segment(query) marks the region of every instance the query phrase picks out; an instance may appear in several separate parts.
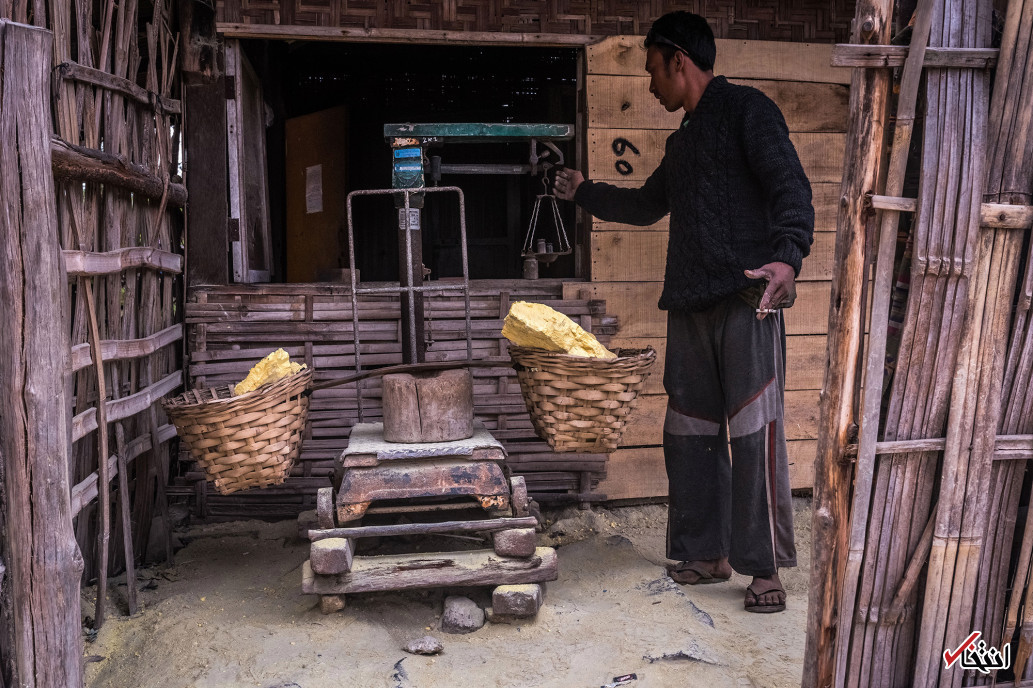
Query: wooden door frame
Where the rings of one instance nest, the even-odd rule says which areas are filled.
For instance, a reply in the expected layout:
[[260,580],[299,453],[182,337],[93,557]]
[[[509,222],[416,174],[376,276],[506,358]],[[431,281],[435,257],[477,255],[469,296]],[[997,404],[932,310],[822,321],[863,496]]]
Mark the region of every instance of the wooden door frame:
[[[583,98],[585,47],[606,37],[600,35],[441,31],[389,29],[359,29],[343,27],[289,26],[216,22],[216,33],[220,39],[234,39],[395,44],[401,43],[435,45],[578,48],[578,97]],[[218,235],[217,245],[226,245],[226,260],[213,259],[207,250],[192,261],[187,260],[187,283],[193,285],[238,282],[231,273],[229,210],[227,205],[225,212],[225,227]],[[575,163],[581,168],[585,159],[585,137],[583,132],[587,126],[587,110],[579,103],[576,116]],[[588,279],[589,251],[588,242],[575,240],[575,279]],[[206,84],[208,90],[218,91],[226,88],[224,76],[217,84]],[[188,236],[188,248],[200,230],[192,230],[188,219],[186,229]],[[211,155],[203,155],[204,163],[200,169],[208,169],[214,162]],[[225,159],[222,176],[229,180],[229,162]],[[218,209],[206,214],[209,226]],[[588,230],[575,229],[575,237],[584,236]],[[205,274],[193,274],[192,265]],[[190,118],[187,106],[183,118]],[[229,144],[227,135],[223,142],[223,147]]]

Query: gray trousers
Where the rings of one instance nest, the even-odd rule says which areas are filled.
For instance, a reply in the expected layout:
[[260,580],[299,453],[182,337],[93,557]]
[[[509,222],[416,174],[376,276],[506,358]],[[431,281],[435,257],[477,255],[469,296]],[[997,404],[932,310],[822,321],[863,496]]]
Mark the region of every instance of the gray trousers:
[[664,450],[670,498],[666,556],[677,561],[709,560],[727,557],[732,568],[742,575],[768,576],[778,568],[796,565],[791,496],[783,421],[785,336],[781,312],[757,321],[755,310],[735,294],[702,312],[669,312],[664,383],[669,399],[664,428]]

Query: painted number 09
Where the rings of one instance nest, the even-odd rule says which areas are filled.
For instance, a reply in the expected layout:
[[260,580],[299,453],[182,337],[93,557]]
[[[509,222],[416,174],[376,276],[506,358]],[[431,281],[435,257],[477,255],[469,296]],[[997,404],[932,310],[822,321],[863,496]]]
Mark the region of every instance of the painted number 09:
[[[626,139],[619,137],[612,141],[611,147],[615,155],[619,157],[624,155],[625,152],[629,150],[635,155],[641,155],[636,146]],[[626,159],[618,159],[615,163],[615,167],[618,173],[624,176],[630,175],[633,171],[632,165]]]

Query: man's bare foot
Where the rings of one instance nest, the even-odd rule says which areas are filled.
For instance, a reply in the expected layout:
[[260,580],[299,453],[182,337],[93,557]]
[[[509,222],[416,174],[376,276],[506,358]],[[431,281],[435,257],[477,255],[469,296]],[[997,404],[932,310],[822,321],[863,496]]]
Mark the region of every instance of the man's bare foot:
[[691,585],[717,583],[726,581],[731,577],[732,571],[727,558],[712,560],[684,561],[677,564],[668,564],[666,568],[671,579],[682,585]]
[[746,611],[760,613],[771,613],[785,611],[786,594],[777,573],[770,576],[756,576],[747,588],[744,604]]

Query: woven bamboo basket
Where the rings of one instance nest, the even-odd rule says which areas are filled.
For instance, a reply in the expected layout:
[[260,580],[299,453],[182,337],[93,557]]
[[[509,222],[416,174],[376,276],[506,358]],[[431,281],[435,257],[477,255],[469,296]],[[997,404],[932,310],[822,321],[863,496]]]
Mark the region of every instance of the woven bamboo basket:
[[233,386],[188,391],[176,397],[162,400],[163,406],[175,425],[178,433],[219,493],[224,495],[254,487],[262,488],[284,482],[300,452],[309,405],[309,395],[305,393],[312,381],[312,368],[305,369],[242,395],[233,396]]
[[656,358],[654,348],[617,350],[618,358],[612,359],[579,357],[539,349],[511,345],[509,351],[515,365],[522,393],[536,432],[557,452],[611,453],[616,450],[639,390]]

